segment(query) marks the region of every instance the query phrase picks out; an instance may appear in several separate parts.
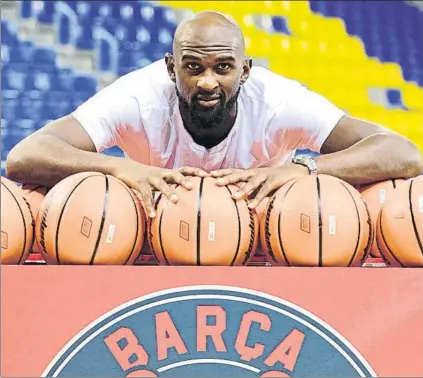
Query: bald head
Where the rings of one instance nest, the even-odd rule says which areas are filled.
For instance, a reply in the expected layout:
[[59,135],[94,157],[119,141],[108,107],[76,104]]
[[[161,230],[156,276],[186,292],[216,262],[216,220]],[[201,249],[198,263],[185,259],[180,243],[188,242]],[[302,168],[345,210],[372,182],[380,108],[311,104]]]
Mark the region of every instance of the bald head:
[[173,45],[174,55],[184,45],[217,46],[232,44],[234,48],[244,55],[245,45],[242,31],[238,24],[231,18],[223,13],[212,11],[197,12],[194,17],[179,24],[175,32]]
[[237,109],[236,104],[241,87],[247,80],[251,66],[251,60],[245,58],[245,48],[243,35],[240,27],[234,20],[224,14],[212,11],[197,13],[192,19],[182,22],[178,27],[175,33],[173,47],[173,55],[166,54],[165,59],[169,75],[176,86],[176,92],[179,102],[179,107],[185,126],[194,138],[204,138],[204,146],[213,144],[212,140],[217,140],[228,131],[235,121]]

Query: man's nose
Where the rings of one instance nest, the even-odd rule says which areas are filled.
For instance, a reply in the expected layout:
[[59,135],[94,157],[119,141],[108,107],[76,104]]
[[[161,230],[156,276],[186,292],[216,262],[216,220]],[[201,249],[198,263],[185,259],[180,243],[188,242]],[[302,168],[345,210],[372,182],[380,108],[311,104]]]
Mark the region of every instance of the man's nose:
[[212,73],[206,71],[200,78],[197,83],[197,87],[201,90],[208,91],[206,92],[211,92],[215,91],[218,87],[219,86],[218,82],[215,77]]

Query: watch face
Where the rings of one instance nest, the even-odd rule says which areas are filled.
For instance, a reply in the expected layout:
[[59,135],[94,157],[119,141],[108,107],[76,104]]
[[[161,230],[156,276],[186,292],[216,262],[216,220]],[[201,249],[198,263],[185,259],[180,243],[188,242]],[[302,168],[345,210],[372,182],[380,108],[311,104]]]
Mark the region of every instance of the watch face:
[[296,156],[294,161],[301,163],[308,163],[310,161],[310,157],[307,155],[300,155]]

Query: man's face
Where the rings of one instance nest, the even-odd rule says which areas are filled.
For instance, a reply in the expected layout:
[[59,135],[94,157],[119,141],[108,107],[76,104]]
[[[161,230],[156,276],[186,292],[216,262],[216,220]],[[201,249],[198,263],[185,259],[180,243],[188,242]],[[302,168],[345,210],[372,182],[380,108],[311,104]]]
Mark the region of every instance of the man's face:
[[196,118],[202,127],[210,127],[215,123],[221,122],[235,105],[240,89],[241,83],[245,81],[248,74],[249,68],[244,58],[244,53],[238,37],[226,27],[210,25],[199,31],[193,28],[186,31],[183,39],[178,43],[173,60],[174,64],[173,69],[178,97],[184,111],[189,112],[190,116]]

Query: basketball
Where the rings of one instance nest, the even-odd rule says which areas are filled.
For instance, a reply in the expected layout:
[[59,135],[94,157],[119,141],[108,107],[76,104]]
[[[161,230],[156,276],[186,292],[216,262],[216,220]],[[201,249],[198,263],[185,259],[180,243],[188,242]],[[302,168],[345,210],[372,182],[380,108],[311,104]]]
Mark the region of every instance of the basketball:
[[[27,201],[30,207],[34,220],[38,219],[37,218],[39,209],[44,198],[48,190],[46,187],[37,185],[21,185],[21,189],[23,193],[23,196]],[[34,244],[32,248],[32,252],[39,253],[39,249],[34,237]]]
[[272,265],[302,266],[362,266],[367,254],[370,245],[372,234],[370,218],[364,201],[357,190],[347,183],[337,178],[325,175],[305,177],[290,181],[278,190],[267,206],[265,218],[261,223],[261,241]]
[[398,186],[396,190],[391,194],[384,204],[380,213],[377,223],[376,238],[379,249],[388,266],[417,267],[423,267],[423,175],[419,177],[405,181],[403,185]]
[[[361,194],[367,205],[372,223],[373,230],[376,230],[377,219],[382,206],[386,200],[393,192],[397,186],[402,184],[405,181],[401,179],[393,179],[385,181],[366,186],[362,191],[361,189]],[[375,235],[375,232],[373,237],[372,242],[369,253],[371,257],[381,257],[380,253],[377,246]]]
[[37,185],[22,185],[21,188],[24,197],[30,205],[31,211],[35,219],[37,217],[38,211],[45,196],[48,190],[46,187]]
[[23,197],[19,187],[13,182],[1,176],[1,264],[23,264],[28,256],[33,243],[34,229],[34,223],[30,209],[28,204]]
[[179,198],[178,204],[172,203],[163,195],[159,195],[155,203],[156,209],[156,217],[150,220],[148,236],[151,248],[159,264],[170,265],[246,265],[254,255],[258,238],[258,218],[256,212],[248,208],[246,200],[234,200],[231,196],[239,187],[232,185],[221,187],[216,184],[216,179],[209,177],[204,178],[192,177],[193,188],[189,190],[179,186],[174,189]]
[[60,182],[49,191],[42,202],[36,224],[36,236],[40,251],[47,263],[52,264],[128,265],[132,264],[140,252],[144,240],[145,218],[141,205],[133,192],[125,184],[113,177],[96,172],[85,172],[70,176]]

